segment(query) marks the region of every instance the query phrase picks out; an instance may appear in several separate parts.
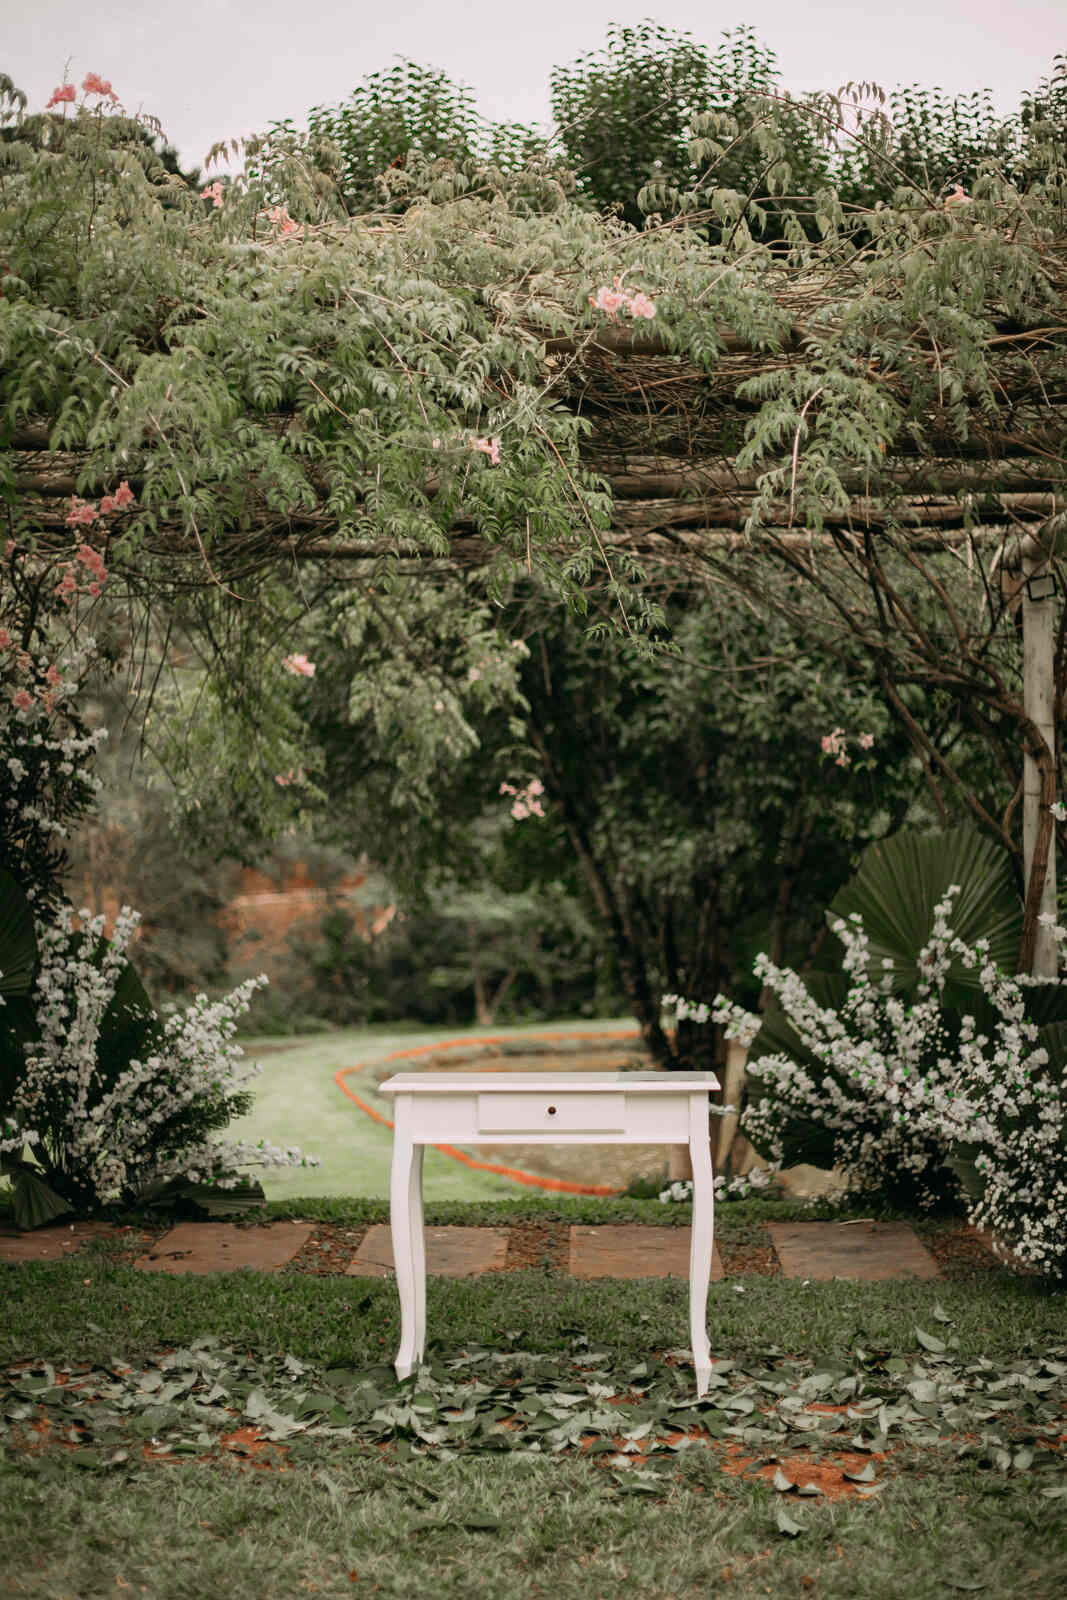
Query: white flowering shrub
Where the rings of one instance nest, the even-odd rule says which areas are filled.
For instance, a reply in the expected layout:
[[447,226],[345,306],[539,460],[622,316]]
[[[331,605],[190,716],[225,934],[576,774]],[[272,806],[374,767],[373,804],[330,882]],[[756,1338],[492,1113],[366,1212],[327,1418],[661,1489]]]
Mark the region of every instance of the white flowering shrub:
[[[832,927],[847,949],[843,964],[851,985],[839,1010],[817,1004],[798,975],[759,956],[754,970],[774,991],[807,1060],[776,1052],[748,1062],[748,1070],[766,1090],[742,1115],[741,1125],[756,1146],[779,1158],[797,1128],[814,1122],[828,1135],[834,1164],[847,1172],[852,1190],[891,1196],[911,1184],[920,1203],[930,1204],[958,1184],[951,1165],[966,1165],[976,1179],[967,1198],[969,1220],[992,1231],[1025,1265],[1051,1276],[1067,1275],[1067,1164],[1062,1023],[1040,1028],[1026,1017],[1025,988],[1048,981],[1005,976],[989,958],[987,939],[970,946],[952,935],[948,920],[957,885],[935,907],[932,934],[920,954],[921,979],[912,1006],[893,994],[891,970],[875,986],[868,971],[867,942],[858,913]],[[996,1021],[989,1032],[975,1015],[957,1015],[942,1004],[945,982],[953,956],[978,976]],[[751,1043],[762,1021],[718,996],[711,1013],[730,1036]]]
[[[96,1209],[113,1200],[132,1205],[175,1179],[231,1189],[245,1182],[242,1167],[318,1164],[295,1148],[215,1140],[211,1136],[252,1106],[245,1082],[262,1068],[243,1062],[243,1050],[233,1041],[238,1019],[266,977],[251,978],[217,1002],[199,994],[187,1009],[156,1014],[129,965],[126,952],[140,916],[123,906],[110,939],[104,936],[104,917],[80,913],[86,926],[75,932],[71,908],[64,906],[50,924],[37,923],[38,968],[27,1003],[33,1014],[32,1037],[20,1044],[18,1070],[11,1071],[12,1038],[5,1036],[6,1070],[0,1077],[0,1160],[16,1179],[16,1202],[20,1176],[39,1188],[41,1181],[70,1208]],[[33,1166],[21,1153],[32,1151]]]

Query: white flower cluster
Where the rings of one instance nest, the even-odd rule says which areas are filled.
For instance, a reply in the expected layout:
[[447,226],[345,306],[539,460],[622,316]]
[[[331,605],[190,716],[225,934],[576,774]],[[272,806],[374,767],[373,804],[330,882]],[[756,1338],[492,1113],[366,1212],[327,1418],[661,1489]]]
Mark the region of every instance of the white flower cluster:
[[[1022,1262],[1050,1275],[1067,1272],[1067,1107],[1064,1090],[1038,1041],[1038,1027],[1026,1020],[1024,990],[1044,980],[1004,976],[989,959],[989,940],[979,940],[973,948],[952,935],[948,920],[959,886],[952,886],[935,909],[931,937],[919,955],[920,982],[914,1007],[892,995],[892,972],[886,970],[876,988],[870,979],[868,945],[858,914],[833,926],[847,949],[843,964],[852,982],[840,1013],[817,1006],[797,974],[758,956],[754,973],[774,990],[798,1037],[820,1066],[812,1071],[782,1054],[748,1063],[749,1074],[765,1081],[768,1093],[743,1113],[741,1125],[756,1144],[781,1161],[790,1124],[815,1123],[832,1133],[835,1165],[849,1172],[853,1188],[879,1189],[892,1171],[911,1175],[920,1191],[952,1155],[971,1155],[985,1191],[968,1202],[971,1222],[991,1228]],[[962,1017],[958,1038],[950,1041],[943,1010],[944,983],[954,956],[978,977],[999,1018],[991,1038],[978,1033],[974,1017]],[[735,1036],[753,1038],[760,1021],[719,995],[711,1015]],[[1047,918],[1060,944],[1067,933]]]
[[[721,1175],[714,1177],[713,1182],[714,1199],[718,1202],[744,1199],[767,1188],[773,1182],[773,1169],[756,1167],[745,1174],[728,1179]],[[682,1203],[692,1201],[692,1180],[675,1180],[659,1194],[660,1203]]]
[[53,924],[38,924],[39,969],[34,998],[40,1037],[15,1088],[0,1151],[21,1152],[25,1143],[40,1148],[44,1172],[62,1173],[97,1205],[119,1195],[138,1195],[155,1181],[181,1177],[230,1189],[241,1182],[240,1167],[250,1164],[277,1166],[318,1164],[295,1148],[281,1149],[267,1143],[225,1142],[174,1137],[174,1120],[240,1092],[244,1081],[261,1070],[255,1063],[242,1069],[243,1051],[233,1040],[238,1018],[247,1010],[253,992],[268,981],[264,976],[248,980],[226,997],[212,1003],[201,993],[186,1010],[156,1017],[156,1048],[142,1060],[133,1059],[106,1079],[100,1068],[101,1025],[126,963],[129,944],[140,918],[130,907],[122,907],[110,940],[104,938],[104,918],[81,911],[82,933],[75,934],[72,909],[64,906]]

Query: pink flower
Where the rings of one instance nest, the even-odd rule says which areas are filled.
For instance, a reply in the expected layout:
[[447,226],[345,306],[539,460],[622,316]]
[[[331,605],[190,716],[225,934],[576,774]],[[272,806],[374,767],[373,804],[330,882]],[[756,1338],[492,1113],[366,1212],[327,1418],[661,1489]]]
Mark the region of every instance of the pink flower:
[[850,759],[845,751],[843,749],[837,757],[835,764],[843,767],[850,764]]
[[951,207],[971,203],[971,198],[958,182],[954,186],[952,191],[946,198],[944,203],[946,207]]
[[541,795],[544,791],[542,782],[538,779],[533,779],[528,786],[528,793],[535,795]]
[[49,665],[45,675],[47,683],[53,688],[59,688],[62,684],[62,676],[54,663]]
[[491,465],[500,465],[500,443],[498,438],[487,439],[483,438],[475,438],[471,440],[470,448],[485,454],[489,457]]
[[28,710],[32,708],[33,702],[33,697],[26,689],[20,688],[14,692],[11,698],[12,705],[18,710]]
[[874,735],[868,732],[858,735],[858,743],[862,749],[870,749],[874,743]]
[[596,296],[589,296],[589,303],[596,309],[604,311],[613,318],[620,305],[624,303],[626,298],[623,294],[602,286],[597,292]]
[[302,234],[303,230],[302,226],[296,222],[289,215],[285,207],[275,207],[267,212],[268,219],[280,227],[283,234],[287,235],[296,234]]
[[71,496],[71,509],[65,519],[66,525],[92,524],[97,518],[97,510],[89,503],[80,501],[77,497]]
[[223,187],[221,183],[217,181],[205,187],[200,193],[200,197],[209,199],[212,201],[214,208],[221,208],[223,201]]
[[122,479],[113,497],[116,506],[123,507],[135,503],[136,498],[127,481]]
[[315,666],[304,654],[294,654],[283,659],[282,666],[293,675],[299,675],[311,678],[315,673]]
[[56,104],[74,102],[76,97],[74,85],[70,84],[63,84],[55,89],[50,99],[47,103],[45,109],[49,109]]
[[528,807],[520,800],[516,800],[511,807],[511,814],[516,820],[521,820],[529,815]]
[[636,318],[653,319],[656,314],[655,304],[643,293],[638,293],[628,300],[628,308],[632,317]]
[[117,97],[109,81],[104,80],[94,73],[88,73],[82,83],[82,88],[85,93],[109,98],[113,102],[117,101]]

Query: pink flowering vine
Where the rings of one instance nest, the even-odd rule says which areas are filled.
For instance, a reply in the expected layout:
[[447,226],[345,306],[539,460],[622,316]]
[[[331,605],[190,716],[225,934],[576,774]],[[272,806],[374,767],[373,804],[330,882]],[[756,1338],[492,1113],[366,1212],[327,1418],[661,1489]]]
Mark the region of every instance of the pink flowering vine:
[[223,186],[221,182],[217,181],[206,186],[200,193],[200,197],[211,200],[215,208],[220,208],[223,203]]
[[308,677],[313,677],[315,673],[315,665],[303,654],[294,654],[284,658],[282,664],[284,669],[293,675]]
[[614,321],[617,310],[624,307],[634,319],[645,319],[650,320],[656,316],[656,305],[644,292],[629,294],[622,288],[622,275],[617,275],[613,281],[613,288],[601,287],[595,295],[589,295],[589,303],[596,309],[604,311]]
[[72,526],[92,524],[97,519],[98,511],[90,502],[86,502],[72,495],[70,509],[65,519],[66,524]]
[[280,228],[283,235],[303,235],[303,225],[298,224],[288,213],[287,208],[278,206],[271,209],[265,213],[269,220]]
[[[100,595],[107,577],[107,567],[103,556],[91,544],[83,543],[78,548],[75,562],[62,563],[56,592],[65,604],[72,605],[80,592],[95,598]],[[103,496],[98,505],[72,494],[65,524],[74,527],[90,526],[98,520],[135,503],[136,498],[127,480],[122,480],[117,489]]]
[[499,790],[500,794],[511,794],[514,798],[511,808],[511,815],[517,820],[522,820],[531,814],[544,817],[545,813],[538,797],[544,793],[543,784],[537,778],[531,780],[521,792],[507,782],[502,782]]
[[[118,98],[111,83],[95,73],[91,72],[84,77],[81,87],[84,94],[92,95],[109,100],[113,105],[118,103]],[[66,82],[54,89],[51,97],[46,104],[46,111],[59,104],[75,103],[76,93],[74,85]]]
[[114,91],[110,81],[103,80],[98,74],[89,72],[82,83],[82,90],[87,94],[91,94],[110,99],[112,103],[117,103],[118,98]]
[[[846,734],[842,728],[836,727],[828,734],[821,737],[821,752],[835,757],[835,764],[844,767],[851,764],[851,759],[846,748]],[[875,741],[874,735],[868,731],[857,735],[856,742],[862,750],[868,750],[872,748]]]
[[129,505],[135,503],[135,497],[127,481],[123,480],[113,495],[105,495],[100,502],[100,513],[105,515],[115,510],[124,508]]

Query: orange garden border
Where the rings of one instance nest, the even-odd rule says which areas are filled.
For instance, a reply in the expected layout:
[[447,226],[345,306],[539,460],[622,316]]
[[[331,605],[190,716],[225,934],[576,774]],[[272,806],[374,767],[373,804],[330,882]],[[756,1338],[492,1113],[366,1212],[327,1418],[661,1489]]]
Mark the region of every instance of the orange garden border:
[[[544,1178],[499,1164],[481,1161],[450,1145],[437,1143],[433,1148],[473,1169],[484,1171],[508,1178],[522,1185],[557,1192],[598,1196],[611,1196],[622,1192],[609,1186],[583,1185],[559,1179]],[[392,1052],[383,1061],[411,1059],[465,1046],[474,1047],[515,1041],[514,1035],[459,1039]],[[530,1043],[569,1039],[628,1039],[640,1037],[640,1029],[595,1032],[552,1032],[529,1037]],[[334,1075],[334,1080],[345,1095],[364,1112],[380,1124],[392,1128],[394,1123],[371,1106],[353,1091],[345,1081],[347,1074],[364,1070],[361,1065],[340,1068]]]

